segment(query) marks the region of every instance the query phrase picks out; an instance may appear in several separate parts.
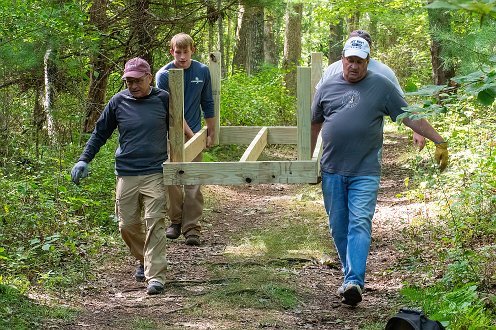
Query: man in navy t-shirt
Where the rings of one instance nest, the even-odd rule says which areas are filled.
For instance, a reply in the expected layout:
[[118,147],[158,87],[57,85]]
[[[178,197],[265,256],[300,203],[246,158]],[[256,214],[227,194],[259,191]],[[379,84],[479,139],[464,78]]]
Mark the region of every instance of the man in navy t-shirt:
[[[170,44],[170,52],[175,59],[163,67],[156,74],[156,86],[169,92],[169,69],[184,69],[184,133],[187,141],[201,129],[202,111],[207,127],[207,142],[205,146],[209,147],[213,144],[215,133],[214,103],[213,99],[210,72],[207,66],[197,61],[191,59],[195,49],[193,40],[188,34],[180,33],[172,38]],[[169,216],[171,223],[166,232],[167,238],[174,239],[179,238],[181,231],[185,238],[185,244],[195,246],[200,245],[200,232],[201,228],[199,221],[202,216],[203,206],[203,196],[200,189],[200,185],[187,185],[185,186],[169,186]],[[199,163],[202,159],[202,152],[192,161]]]

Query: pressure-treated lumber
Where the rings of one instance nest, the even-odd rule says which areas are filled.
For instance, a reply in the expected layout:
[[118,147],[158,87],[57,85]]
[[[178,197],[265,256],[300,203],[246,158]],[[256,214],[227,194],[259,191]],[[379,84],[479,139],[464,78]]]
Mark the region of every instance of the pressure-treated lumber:
[[261,161],[227,162],[181,163],[164,163],[164,177],[167,184],[177,185],[186,183],[190,185],[203,184],[235,185],[246,184],[275,183],[316,183],[318,177],[316,162],[311,160],[309,161]]
[[256,161],[260,155],[267,144],[267,140],[268,132],[267,127],[263,127],[252,141],[248,148],[246,150],[242,157],[241,156],[240,162],[251,161]]
[[[170,70],[169,85],[171,95],[169,111],[171,116],[170,137],[171,154],[170,161],[164,162],[164,182],[168,185],[181,185],[212,184],[229,185],[275,183],[317,183],[320,170],[319,164],[322,151],[322,140],[320,135],[313,155],[310,151],[311,125],[311,103],[314,87],[320,78],[321,72],[301,67],[297,69],[298,86],[297,91],[297,126],[258,126],[254,127],[240,126],[220,126],[219,110],[220,106],[220,53],[211,53],[210,58],[210,68],[214,98],[216,118],[216,127],[215,144],[248,145],[240,161],[224,162],[190,162],[206,148],[207,134],[205,127],[185,144],[182,124],[184,119],[184,86],[182,69]],[[297,145],[298,160],[270,161],[256,161],[266,146],[273,144]],[[311,55],[318,59],[323,57]]]

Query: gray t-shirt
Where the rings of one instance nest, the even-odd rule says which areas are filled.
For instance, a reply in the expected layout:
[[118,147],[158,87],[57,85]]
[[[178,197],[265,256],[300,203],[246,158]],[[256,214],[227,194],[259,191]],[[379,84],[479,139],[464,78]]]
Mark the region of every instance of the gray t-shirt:
[[394,122],[399,114],[403,113],[402,107],[408,106],[406,102],[391,82],[385,76],[368,71],[366,77],[357,83],[351,83],[346,81],[340,73],[326,79],[316,92],[312,106],[312,123],[322,123],[323,153],[321,161],[321,169],[326,172],[349,176],[380,175],[381,167],[380,163],[383,140],[383,117],[389,115]]

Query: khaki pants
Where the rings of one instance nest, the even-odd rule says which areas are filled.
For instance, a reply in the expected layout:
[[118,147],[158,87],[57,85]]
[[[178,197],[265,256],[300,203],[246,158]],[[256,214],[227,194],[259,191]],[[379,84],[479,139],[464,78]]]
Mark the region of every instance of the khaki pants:
[[131,253],[136,259],[144,264],[145,275],[146,281],[155,280],[164,284],[167,264],[166,255],[167,240],[165,234],[165,217],[168,201],[162,173],[139,176],[121,176],[117,177],[116,193],[116,205],[119,221],[119,229],[122,237],[126,244],[129,248]]
[[[202,215],[204,200],[201,192],[200,185],[187,185],[183,186],[168,186],[169,200],[170,201],[168,214],[172,224],[181,224],[181,229],[184,236],[195,235],[200,236],[201,227],[198,221],[201,219]],[[201,162],[202,158],[202,152],[192,161],[195,162]]]

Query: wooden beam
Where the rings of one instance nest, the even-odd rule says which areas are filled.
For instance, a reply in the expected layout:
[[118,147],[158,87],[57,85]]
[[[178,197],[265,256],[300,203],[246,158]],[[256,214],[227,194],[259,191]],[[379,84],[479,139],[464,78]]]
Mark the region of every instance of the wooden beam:
[[188,140],[184,146],[184,161],[189,162],[196,158],[200,152],[202,152],[206,147],[207,133],[207,129],[208,128],[204,127],[199,131],[189,140]]
[[240,160],[240,162],[249,161],[256,161],[262,152],[265,147],[266,147],[267,143],[268,130],[267,127],[263,127],[252,141],[251,143],[244,153]]
[[[220,126],[220,138],[219,143],[222,145],[229,144],[240,145],[249,145],[264,126]],[[297,128],[292,126],[267,126],[268,132],[268,144],[297,144]]]
[[297,67],[297,125],[298,129],[297,138],[298,160],[311,160],[311,97],[312,94],[310,85],[311,69],[307,67]]
[[166,185],[188,185],[209,184],[232,185],[248,184],[277,183],[293,184],[300,183],[317,183],[317,166],[316,161],[260,161],[230,162],[176,163],[164,162],[164,181]]
[[184,131],[183,127],[184,117],[184,82],[183,69],[169,69],[169,89],[170,93],[169,104],[169,123],[170,159],[173,162],[184,162]]
[[316,166],[317,166],[316,170],[319,177],[321,175],[320,172],[321,172],[320,161],[322,156],[323,148],[323,142],[321,133],[319,133],[313,155],[312,156],[312,160],[315,161],[316,161]]
[[214,98],[215,127],[215,131],[216,133],[214,137],[214,144],[219,144],[220,122],[220,104],[221,82],[221,52],[211,52],[209,58],[209,66],[211,78],[213,98]]
[[323,54],[320,52],[312,52],[311,55],[311,90],[312,100],[315,93],[315,87],[320,80],[322,76],[322,62]]

